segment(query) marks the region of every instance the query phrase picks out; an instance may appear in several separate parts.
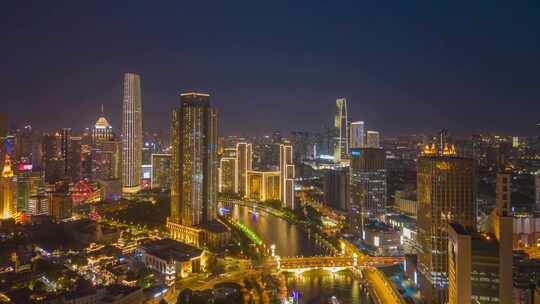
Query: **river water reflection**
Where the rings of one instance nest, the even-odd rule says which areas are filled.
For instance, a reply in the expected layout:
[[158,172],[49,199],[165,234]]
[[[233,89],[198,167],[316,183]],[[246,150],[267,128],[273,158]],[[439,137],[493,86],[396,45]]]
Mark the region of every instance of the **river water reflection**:
[[[276,244],[276,254],[284,257],[291,256],[308,256],[323,255],[324,253],[315,243],[309,233],[298,226],[283,219],[262,211],[256,213],[250,208],[237,205],[231,205],[231,213],[234,219],[238,220],[255,232],[267,246]],[[286,276],[286,283],[289,294],[296,294],[300,297],[297,303],[308,304],[330,303],[329,299],[333,296],[337,298],[340,304],[367,304],[371,303],[362,290],[360,279],[354,277],[350,271],[344,271],[333,274],[326,271],[309,271],[297,276],[292,274]]]
[[307,256],[324,255],[323,251],[318,247],[312,239],[311,235],[300,227],[285,220],[262,211],[255,213],[251,208],[237,205],[233,205],[231,210],[233,218],[241,222],[258,235],[267,246],[274,244],[276,245],[276,254],[283,257],[302,256]]

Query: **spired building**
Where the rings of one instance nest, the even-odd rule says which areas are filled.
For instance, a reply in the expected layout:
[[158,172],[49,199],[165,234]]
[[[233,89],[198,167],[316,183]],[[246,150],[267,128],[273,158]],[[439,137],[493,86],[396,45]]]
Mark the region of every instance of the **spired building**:
[[93,128],[92,129],[92,141],[95,145],[105,141],[112,141],[114,137],[113,132],[112,126],[109,123],[105,117],[103,105],[102,104],[101,111],[101,115],[96,122]]
[[171,133],[172,150],[171,163],[171,214],[166,223],[172,238],[184,243],[200,247],[219,248],[227,243],[229,233],[225,226],[216,220],[216,199],[218,183],[217,168],[217,113],[210,105],[209,95],[200,93],[183,93],[180,97],[181,105],[179,109],[175,109],[172,114]]
[[418,255],[418,268],[421,274],[420,283],[421,292],[427,303],[445,303],[448,298],[448,234],[449,224],[456,224],[461,226],[463,231],[475,231],[476,221],[475,215],[476,209],[476,165],[475,160],[466,158],[458,157],[454,147],[444,143],[444,147],[441,151],[435,145],[427,146],[418,160],[417,169],[417,189],[418,209],[422,211],[418,213],[417,232],[420,249]]
[[343,159],[348,159],[349,149],[349,128],[347,114],[347,102],[345,98],[338,98],[336,101],[336,111],[334,119],[335,136],[334,141],[334,158],[336,162],[340,162]]
[[4,153],[2,161],[0,176],[0,219],[6,219],[10,218],[15,215],[16,211],[15,202],[16,204],[15,190],[16,188],[14,178],[14,173],[12,169],[12,164],[8,153]]
[[134,193],[140,191],[141,179],[142,153],[143,136],[142,131],[142,108],[141,93],[140,76],[132,73],[128,73],[124,74],[123,91],[122,132],[122,182],[123,192],[128,193]]

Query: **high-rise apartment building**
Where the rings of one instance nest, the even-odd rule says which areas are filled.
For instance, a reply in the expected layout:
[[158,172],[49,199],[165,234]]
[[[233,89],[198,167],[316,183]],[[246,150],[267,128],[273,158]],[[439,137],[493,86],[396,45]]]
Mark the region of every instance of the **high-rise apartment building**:
[[467,303],[501,303],[508,304],[512,303],[513,277],[513,262],[512,239],[513,228],[511,212],[511,174],[507,172],[499,172],[497,176],[496,193],[496,207],[490,217],[491,222],[488,230],[481,234],[455,223],[448,224],[448,303],[452,304]]
[[386,209],[387,195],[387,175],[385,167],[385,152],[383,149],[369,148],[355,148],[351,150],[350,175],[352,207],[359,212],[362,218],[371,218],[379,214],[385,213]]
[[236,148],[237,150],[236,155],[237,161],[237,165],[238,171],[237,169],[238,178],[237,176],[238,186],[238,193],[243,196],[245,196],[247,192],[246,193],[247,185],[247,171],[252,171],[252,146],[250,143],[240,142],[242,143],[237,143]]
[[350,205],[350,178],[349,171],[345,168],[334,170],[326,170],[324,177],[323,189],[324,195],[324,202],[327,206],[337,210],[344,211],[349,211]]
[[69,128],[64,128],[60,130],[60,148],[61,158],[63,162],[63,174],[66,178],[70,176],[69,167],[70,169],[71,141],[71,129]]
[[534,200],[537,213],[538,212],[540,212],[540,172],[536,172],[536,173],[534,176]]
[[334,158],[336,162],[340,162],[343,159],[347,159],[349,152],[349,125],[347,113],[347,102],[345,98],[337,98],[336,101],[336,110],[334,118],[334,127],[335,131],[334,144]]
[[350,127],[350,145],[349,149],[366,147],[365,146],[365,126],[363,121],[354,121],[356,122],[351,122]]
[[236,155],[236,148],[224,148],[224,156],[220,159],[219,178],[219,192],[228,193],[238,193],[238,163]]
[[201,247],[206,245],[212,247],[218,247],[224,243],[224,228],[215,222],[216,212],[216,197],[218,184],[217,167],[217,113],[210,105],[209,95],[201,93],[184,93],[180,95],[181,104],[180,108],[173,111],[171,129],[172,150],[171,213],[167,222],[167,226],[173,238],[182,242]]
[[472,159],[457,157],[453,147],[446,144],[442,151],[433,145],[426,148],[418,160],[417,167],[417,190],[418,208],[417,233],[420,250],[418,257],[418,266],[421,276],[420,284],[422,294],[427,303],[443,303],[447,301],[448,275],[448,228],[450,223],[459,224],[469,231],[475,231],[476,223],[476,162]]
[[280,180],[280,189],[281,199],[283,207],[286,207],[291,209],[295,209],[295,188],[294,184],[295,174],[295,169],[293,161],[293,149],[292,145],[288,144],[281,144],[280,147]]
[[123,100],[122,123],[122,181],[123,191],[127,193],[137,192],[140,188],[141,184],[142,148],[143,141],[142,126],[142,102],[140,76],[132,73],[127,73],[124,75],[123,88]]
[[378,131],[374,131],[368,130],[366,134],[366,146],[370,148],[380,148],[380,134]]
[[171,171],[171,154],[152,154],[151,161],[152,170],[151,185],[152,189],[170,189],[171,181],[170,175]]

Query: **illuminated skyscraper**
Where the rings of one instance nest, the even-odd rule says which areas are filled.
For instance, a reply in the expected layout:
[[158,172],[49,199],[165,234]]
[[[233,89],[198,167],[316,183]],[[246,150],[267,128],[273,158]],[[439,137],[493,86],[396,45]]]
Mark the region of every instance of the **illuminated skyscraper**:
[[238,193],[238,165],[235,148],[224,148],[224,156],[220,159],[219,178],[219,192],[230,193]]
[[295,209],[295,191],[294,187],[295,171],[293,160],[293,149],[292,145],[288,144],[281,144],[280,147],[280,180],[280,189],[281,199],[283,206],[291,209]]
[[172,149],[171,215],[168,219],[167,225],[172,237],[182,242],[199,246],[207,245],[214,247],[221,242],[220,234],[211,228],[216,216],[216,197],[218,184],[217,167],[217,113],[210,105],[209,95],[200,93],[184,93],[180,96],[181,108],[173,110],[171,131]]
[[365,146],[364,139],[365,138],[364,123],[363,121],[357,121],[355,122],[351,122],[350,127],[350,149],[356,148],[360,148]]
[[448,262],[448,228],[450,223],[459,224],[469,231],[475,231],[476,221],[476,162],[472,159],[457,157],[453,147],[446,145],[442,151],[433,145],[425,149],[417,164],[417,196],[419,207],[417,225],[420,250],[418,257],[418,267],[421,274],[421,292],[427,303],[443,303],[447,300],[448,276],[447,270]]
[[366,139],[366,146],[370,148],[380,148],[380,135],[378,131],[372,131],[368,130],[367,132]]
[[240,195],[245,196],[247,192],[246,190],[247,186],[247,171],[252,171],[252,145],[249,143],[238,143],[236,147],[237,151],[236,158],[237,156],[237,163],[238,171],[237,169],[238,179],[237,177],[238,183],[238,192]]
[[387,191],[387,178],[385,166],[385,153],[383,149],[369,148],[355,148],[351,150],[350,174],[352,209],[360,213],[361,219],[373,217],[385,213],[386,209]]
[[171,181],[170,175],[171,169],[171,154],[152,154],[151,159],[152,172],[151,183],[151,187],[154,189],[170,189]]
[[61,158],[63,162],[64,177],[69,177],[69,170],[71,146],[71,129],[69,128],[64,128],[60,130],[60,148]]
[[14,173],[12,169],[12,165],[10,157],[8,153],[4,153],[1,165],[2,170],[0,176],[0,219],[6,219],[12,217],[16,213],[15,206],[16,202],[15,191],[15,184]]
[[132,73],[127,73],[124,75],[123,90],[122,134],[122,181],[123,191],[129,193],[137,192],[140,188],[141,182],[142,148],[143,139],[142,130],[142,108],[140,76]]
[[336,101],[336,111],[334,119],[335,136],[334,141],[334,158],[336,162],[340,161],[348,158],[349,148],[349,125],[347,115],[347,102],[345,98],[338,98]]

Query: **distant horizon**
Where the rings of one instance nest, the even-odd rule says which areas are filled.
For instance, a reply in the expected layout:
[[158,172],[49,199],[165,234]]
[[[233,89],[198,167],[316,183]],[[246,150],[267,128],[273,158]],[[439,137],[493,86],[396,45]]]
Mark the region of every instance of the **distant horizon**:
[[119,127],[123,73],[128,71],[141,75],[143,120],[150,129],[169,130],[170,110],[179,104],[179,91],[200,91],[209,93],[214,107],[219,110],[222,134],[261,134],[268,130],[315,130],[331,124],[336,97],[348,98],[350,120],[365,120],[366,127],[388,135],[425,133],[445,127],[457,134],[488,132],[524,136],[540,134],[535,126],[540,120],[540,60],[540,7],[515,2],[505,5],[463,2],[441,3],[396,3],[389,5],[356,2],[335,4],[326,2],[264,3],[164,3],[157,5],[85,2],[47,2],[28,5],[14,2],[6,4],[1,14],[4,21],[5,47],[0,49],[2,68],[0,98],[3,108],[18,125],[30,123],[41,129],[68,127],[82,129],[93,122],[102,103],[114,127]]

